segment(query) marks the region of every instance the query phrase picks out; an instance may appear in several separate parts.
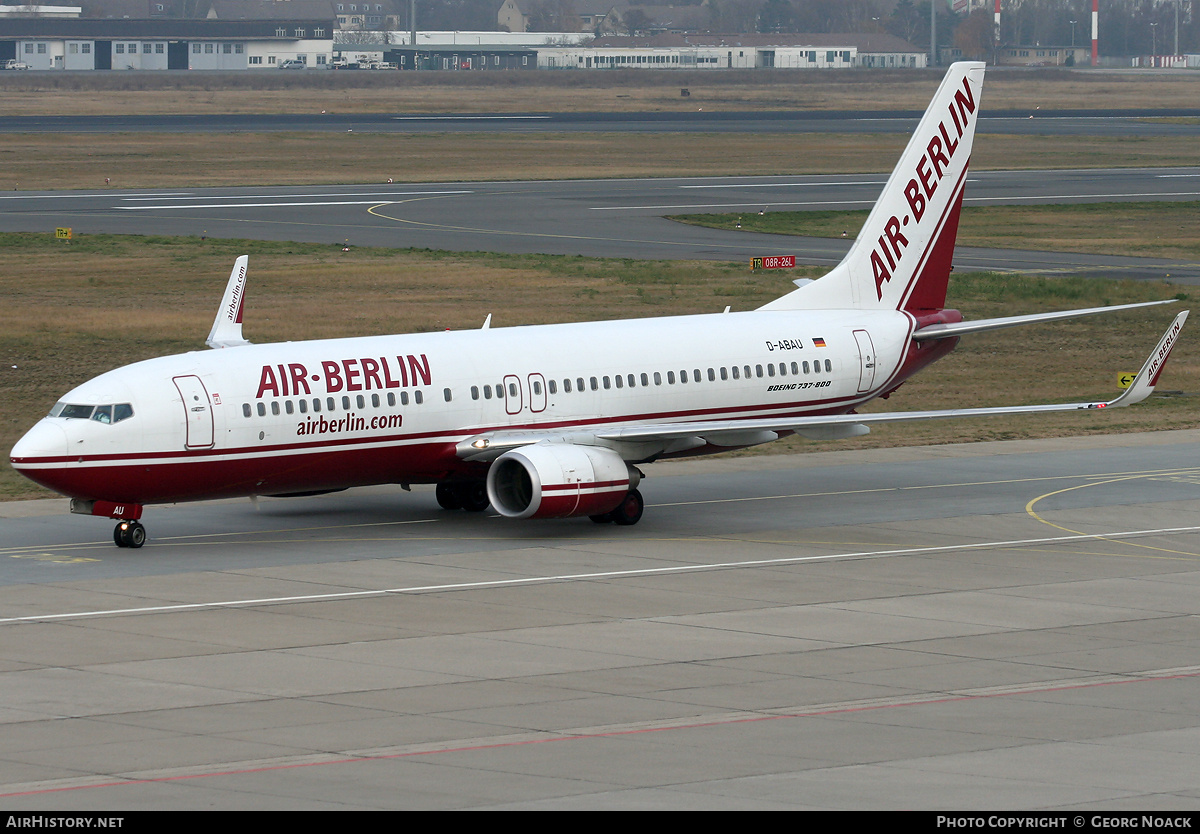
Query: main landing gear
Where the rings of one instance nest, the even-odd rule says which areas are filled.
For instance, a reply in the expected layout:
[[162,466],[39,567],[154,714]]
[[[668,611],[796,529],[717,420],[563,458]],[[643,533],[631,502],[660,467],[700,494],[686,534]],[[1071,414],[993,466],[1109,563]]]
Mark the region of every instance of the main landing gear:
[[611,522],[623,526],[631,526],[637,523],[642,518],[644,507],[644,500],[636,488],[627,493],[620,504],[614,509],[607,513],[589,516],[594,523],[602,524]]
[[123,521],[116,525],[113,536],[115,544],[119,547],[138,548],[142,547],[146,540],[146,532],[144,526],[137,521]]
[[489,506],[489,501],[486,488],[486,482],[482,480],[476,481],[444,481],[437,484],[435,492],[435,496],[438,503],[443,509],[452,510],[461,509],[471,512],[481,512]]

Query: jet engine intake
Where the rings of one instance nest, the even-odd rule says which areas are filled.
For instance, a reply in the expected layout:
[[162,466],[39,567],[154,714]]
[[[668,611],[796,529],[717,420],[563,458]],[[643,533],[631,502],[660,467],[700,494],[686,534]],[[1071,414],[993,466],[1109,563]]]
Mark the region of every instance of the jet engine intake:
[[507,518],[559,518],[600,515],[614,510],[640,481],[640,472],[627,464],[615,451],[601,447],[542,442],[506,452],[492,463],[487,476],[487,493],[493,507]]

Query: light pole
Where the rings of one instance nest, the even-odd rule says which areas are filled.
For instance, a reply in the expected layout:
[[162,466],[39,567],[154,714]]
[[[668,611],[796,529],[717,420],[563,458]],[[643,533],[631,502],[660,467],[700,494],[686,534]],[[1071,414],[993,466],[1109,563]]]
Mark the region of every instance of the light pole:
[[1074,20],[1070,20],[1069,22],[1071,26],[1071,47],[1074,48],[1075,44],[1075,27],[1078,21]]
[[1153,56],[1156,55],[1156,29],[1157,23],[1149,23],[1152,33],[1152,51],[1151,55],[1153,64]]

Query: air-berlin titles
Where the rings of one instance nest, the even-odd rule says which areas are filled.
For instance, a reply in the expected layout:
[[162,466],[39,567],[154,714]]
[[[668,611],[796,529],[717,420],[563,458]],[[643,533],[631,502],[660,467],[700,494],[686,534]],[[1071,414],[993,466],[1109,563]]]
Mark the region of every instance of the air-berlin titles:
[[[426,354],[414,355],[395,356],[393,364],[387,357],[368,357],[335,361],[328,360],[320,362],[322,374],[311,373],[303,363],[296,363],[262,366],[256,399],[260,399],[267,395],[276,397],[392,389],[432,385],[429,364]],[[323,378],[325,389],[314,392],[313,387],[318,387]]]
[[[928,140],[926,150],[914,168],[916,176],[910,179],[904,190],[913,221],[919,223],[924,215],[927,206],[959,145],[959,141],[976,107],[969,80],[964,77],[962,90],[956,91],[954,100],[947,108],[957,135],[952,139],[944,118],[938,123],[938,133]],[[902,220],[893,215],[885,222],[883,234],[877,238],[878,244],[870,257],[878,296],[881,301],[883,282],[889,282],[909,241],[900,228],[908,225],[910,217],[907,213]]]

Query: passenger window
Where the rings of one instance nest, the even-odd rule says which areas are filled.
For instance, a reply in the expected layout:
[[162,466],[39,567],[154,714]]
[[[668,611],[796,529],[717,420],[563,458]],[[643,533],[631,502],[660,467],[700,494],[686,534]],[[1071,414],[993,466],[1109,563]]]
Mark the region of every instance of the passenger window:
[[515,399],[518,395],[518,389],[516,383],[509,383],[508,387],[509,391],[509,395]]
[[348,396],[342,396],[342,406],[344,410],[349,411],[351,407],[350,404],[350,400]]
[[827,359],[825,361],[824,359],[825,369],[826,372],[831,372],[832,369],[831,364],[831,360]]
[[289,400],[284,402],[285,413],[291,415],[294,411],[294,406],[292,401]]
[[804,375],[810,374],[810,370],[808,361],[804,361],[802,365]]
[[488,400],[492,399],[492,389],[490,385],[488,385],[483,388],[484,399]]
[[686,370],[681,370],[679,374],[679,380],[681,384],[686,384],[688,380],[688,374]]
[[763,366],[760,364],[755,366],[756,375],[759,379],[763,377]]
[[774,364],[768,364],[766,370],[767,368],[767,373],[769,377],[774,377],[776,373]]
[[533,393],[540,396],[542,392],[542,387],[540,381],[534,380],[532,384]]
[[571,393],[572,389],[572,384],[570,378],[565,378],[563,381],[563,387],[564,393]]
[[396,406],[396,397],[394,393],[390,392],[387,395],[387,400],[388,406]]
[[361,409],[365,408],[365,400],[363,395],[357,395],[356,402],[357,408]]
[[550,395],[554,395],[557,394],[557,384],[555,380],[551,379],[547,383]]
[[312,402],[313,412],[318,414],[321,410],[321,403],[319,398],[314,398]]
[[728,381],[728,373],[726,367],[720,367],[720,377],[722,381]]
[[662,380],[660,372],[654,372],[654,382],[656,386],[660,386],[662,384]]
[[452,393],[450,388],[444,388],[443,394],[444,396],[444,400],[448,403],[452,401]]
[[627,374],[627,381],[628,387],[632,388],[636,386],[635,378],[633,374]]
[[667,371],[667,378],[668,384],[675,384],[675,375],[674,371]]
[[334,397],[328,397],[326,401],[327,411],[332,412],[336,411],[336,405]]
[[590,387],[592,391],[598,390],[598,381],[596,377],[590,377]]
[[420,390],[416,390],[414,393],[414,403],[419,405],[423,403],[423,392]]
[[791,371],[792,375],[798,375],[799,371],[798,366],[796,362],[791,362]]
[[584,379],[581,377],[576,379],[577,385],[577,391],[582,392],[585,390]]
[[244,417],[247,418],[251,417],[252,413],[250,403],[244,403],[242,408]]
[[732,379],[736,380],[740,379],[740,372],[738,366],[732,366],[731,370],[732,372]]
[[408,392],[402,391],[400,394],[400,401],[401,405],[407,406],[409,402],[409,397]]
[[372,394],[372,407],[377,408],[380,406],[380,398],[378,394]]
[[306,414],[308,409],[308,405],[307,400],[302,400],[298,401],[299,411],[302,414]]
[[256,409],[259,417],[265,416],[266,412],[265,404],[261,401],[256,404]]
[[[616,375],[615,380],[616,386],[619,390],[623,388],[623,379],[621,375]],[[607,388],[608,377],[604,378],[606,384],[605,387]]]
[[779,372],[780,376],[786,376],[787,374],[786,363],[781,362],[779,365]]
[[272,415],[276,416],[280,415],[280,406],[278,401],[272,401],[271,405],[271,409]]
[[694,381],[698,383],[701,382],[701,372],[698,368],[693,370],[693,377]]
[[641,382],[642,387],[649,387],[649,379],[647,374],[643,372],[640,376]]

